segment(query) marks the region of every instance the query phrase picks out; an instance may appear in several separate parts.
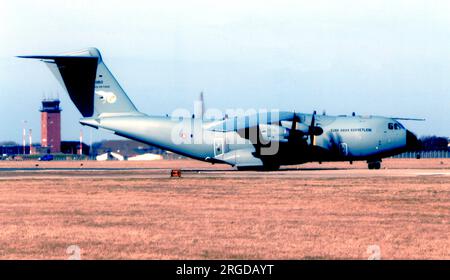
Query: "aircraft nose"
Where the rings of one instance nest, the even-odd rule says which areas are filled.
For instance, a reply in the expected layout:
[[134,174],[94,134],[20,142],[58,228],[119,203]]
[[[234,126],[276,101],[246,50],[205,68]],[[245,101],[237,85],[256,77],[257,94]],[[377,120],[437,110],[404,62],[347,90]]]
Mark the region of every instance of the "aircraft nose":
[[407,150],[413,151],[418,150],[421,148],[421,142],[417,137],[415,134],[408,130],[406,130],[406,146]]

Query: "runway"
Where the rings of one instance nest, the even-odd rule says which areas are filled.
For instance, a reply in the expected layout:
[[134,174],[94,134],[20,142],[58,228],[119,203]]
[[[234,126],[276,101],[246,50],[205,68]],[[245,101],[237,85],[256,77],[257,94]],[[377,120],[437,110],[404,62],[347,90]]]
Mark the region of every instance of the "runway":
[[[231,170],[197,170],[188,169],[181,170],[182,178],[270,178],[291,179],[300,178],[304,179],[313,178],[349,178],[388,177],[407,177],[430,176],[450,176],[450,170],[408,169],[382,170],[346,169],[307,169],[283,170],[272,172],[239,171]],[[62,168],[60,169],[0,169],[0,180],[28,178],[43,179],[62,179],[74,177],[81,178],[131,178],[154,179],[169,178],[171,169],[151,169],[141,168],[131,169],[117,168],[113,169],[95,168],[78,169],[74,168]]]
[[[172,169],[180,169],[183,178],[294,178],[325,178],[390,177],[437,176],[450,176],[450,160],[424,160],[420,161],[408,160],[394,160],[390,159],[381,170],[370,170],[366,168],[365,163],[361,162],[351,165],[347,163],[332,163],[320,164],[314,163],[292,166],[282,166],[280,170],[268,172],[258,171],[238,171],[228,165],[214,165],[190,160],[180,161],[164,161],[164,165],[159,162],[138,163],[120,162],[108,162],[102,163],[86,161],[78,162],[26,162],[22,164],[15,163],[11,165],[0,163],[0,180],[25,177],[44,178],[65,178],[75,176],[79,178],[93,177],[98,178],[109,178],[113,177],[120,178],[168,178]],[[423,163],[420,167],[416,164],[411,165],[411,162]]]
[[[275,172],[236,171],[226,165],[212,165],[191,160],[148,162],[0,162],[0,259],[68,259],[67,248],[73,245],[80,247],[82,259],[328,259],[366,259],[370,257],[369,246],[379,246],[382,259],[450,259],[450,160],[395,160],[384,160],[381,170],[368,170],[365,162],[310,164],[285,167]],[[170,178],[171,169],[181,169],[181,178]]]

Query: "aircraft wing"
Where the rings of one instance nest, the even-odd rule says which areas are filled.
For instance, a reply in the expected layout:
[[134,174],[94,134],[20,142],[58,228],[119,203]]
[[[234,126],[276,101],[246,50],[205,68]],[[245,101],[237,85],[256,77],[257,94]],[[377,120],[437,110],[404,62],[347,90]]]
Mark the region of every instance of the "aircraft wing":
[[208,130],[223,132],[237,131],[250,128],[255,127],[259,125],[267,125],[277,123],[277,124],[281,121],[292,121],[294,113],[290,112],[261,112],[263,113],[254,114],[243,116],[239,116],[227,119],[223,121],[208,128]]
[[314,138],[322,134],[323,129],[315,124],[316,114],[315,110],[311,116],[310,123],[306,123],[302,120],[301,115],[291,112],[265,112],[243,116],[234,117],[215,124],[207,129],[220,132],[230,132],[235,131],[242,137],[251,141],[255,146],[258,152],[259,148],[273,141],[294,144],[306,145],[308,142],[310,146],[315,145]]

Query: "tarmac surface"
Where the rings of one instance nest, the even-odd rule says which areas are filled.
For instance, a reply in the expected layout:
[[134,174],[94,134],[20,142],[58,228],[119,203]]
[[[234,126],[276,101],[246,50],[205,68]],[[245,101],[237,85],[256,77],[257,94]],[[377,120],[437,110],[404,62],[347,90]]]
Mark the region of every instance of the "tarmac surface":
[[311,178],[339,178],[362,177],[397,177],[432,176],[450,176],[450,159],[431,159],[416,160],[388,159],[381,170],[369,170],[364,162],[358,162],[353,165],[341,162],[320,164],[313,163],[291,166],[283,166],[280,170],[267,172],[259,171],[238,171],[228,165],[212,164],[188,160],[155,161],[149,162],[104,162],[100,163],[93,161],[53,162],[11,162],[0,162],[0,179],[30,177],[48,178],[84,177],[109,178],[113,177],[128,178],[166,178],[172,169],[180,169],[183,177],[194,178],[208,177],[229,178],[263,177],[268,178],[295,178],[300,177],[304,179]]
[[[196,170],[189,169],[187,170],[181,170],[182,177],[191,178],[210,178],[214,177],[221,178],[298,178],[306,179],[311,178],[356,178],[360,177],[364,178],[373,177],[408,177],[431,176],[450,176],[450,170],[420,169],[398,169],[392,170],[388,169],[380,170],[348,169],[306,169],[284,170],[273,172],[237,171],[225,169],[223,170]],[[11,179],[20,179],[25,177],[29,177],[42,179],[49,178],[58,178],[60,179],[73,177],[84,178],[88,178],[92,177],[99,178],[146,178],[150,179],[155,178],[167,178],[170,171],[169,169],[135,168],[86,168],[80,169],[75,168],[41,169],[16,169],[13,168],[9,169],[0,169],[0,180]]]

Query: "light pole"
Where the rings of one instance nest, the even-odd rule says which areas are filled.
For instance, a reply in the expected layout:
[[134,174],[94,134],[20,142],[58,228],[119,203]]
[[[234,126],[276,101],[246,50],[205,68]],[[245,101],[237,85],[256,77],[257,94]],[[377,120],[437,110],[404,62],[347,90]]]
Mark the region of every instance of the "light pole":
[[23,125],[22,140],[23,150],[23,154],[27,153],[26,152],[26,127],[27,121],[25,120],[22,121]]
[[82,147],[83,141],[82,143],[83,139],[83,133],[81,129],[80,132],[80,136],[79,140],[80,140],[79,146],[80,144],[79,155],[82,156],[83,152],[82,154],[82,149],[83,145]]
[[30,127],[29,132],[29,153],[30,155],[33,154],[32,149],[32,130]]

